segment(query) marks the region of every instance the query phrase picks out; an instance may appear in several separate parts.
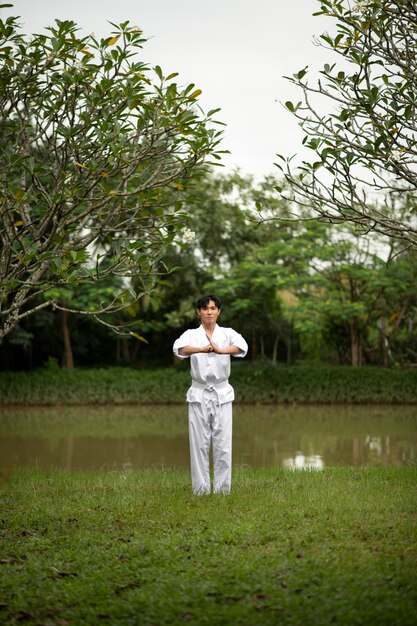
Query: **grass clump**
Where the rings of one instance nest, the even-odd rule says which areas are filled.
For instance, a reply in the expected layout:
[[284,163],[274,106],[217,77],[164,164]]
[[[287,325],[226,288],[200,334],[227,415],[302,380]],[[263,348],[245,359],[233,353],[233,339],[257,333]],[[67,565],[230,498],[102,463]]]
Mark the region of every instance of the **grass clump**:
[[280,366],[274,367],[261,362],[257,364],[238,364],[233,371],[233,381],[239,400],[243,402],[257,401],[263,403],[289,403],[293,402],[325,404],[329,403],[342,404],[396,404],[417,403],[417,370],[413,369],[404,370],[375,367],[362,367],[354,368],[346,366],[305,365],[301,364],[289,367]]
[[42,624],[46,623],[139,625],[198,624],[293,625],[300,624],[391,625],[414,625],[417,596],[416,575],[416,467],[389,469],[329,469],[322,472],[291,472],[283,470],[235,470],[232,495],[197,497],[191,495],[188,472],[172,470],[149,470],[137,472],[18,472],[0,491],[2,548],[0,563],[1,588],[0,621],[5,624]]
[[165,368],[154,370],[114,367],[113,368],[81,369],[39,369],[26,372],[0,372],[0,405],[49,405],[60,404],[64,405],[111,404],[117,405],[133,403],[140,404],[163,403],[183,403],[189,378],[188,371]]
[[[417,369],[399,370],[370,367],[361,368],[299,365],[288,367],[276,366],[261,361],[253,363],[233,363],[231,379],[238,402],[250,404],[306,403],[325,404],[335,403],[342,404],[417,404]],[[26,405],[30,406],[108,404],[118,405],[129,404],[184,404],[186,391],[190,384],[189,363],[181,363],[176,366],[152,369],[126,367],[62,370],[58,367],[16,372],[0,372],[0,405]]]

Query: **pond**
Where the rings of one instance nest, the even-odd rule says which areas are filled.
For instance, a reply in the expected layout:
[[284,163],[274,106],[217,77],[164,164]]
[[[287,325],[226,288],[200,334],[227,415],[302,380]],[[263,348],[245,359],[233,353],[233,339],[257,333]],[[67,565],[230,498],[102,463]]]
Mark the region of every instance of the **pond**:
[[[51,407],[31,408],[4,408],[0,410],[0,472],[4,479],[19,467],[83,469],[137,469],[155,467],[170,467],[185,468],[189,467],[186,405],[152,406]],[[417,406],[252,406],[236,404],[234,408],[233,441],[233,466],[305,468],[321,469],[325,467],[373,465],[395,466],[417,463]]]

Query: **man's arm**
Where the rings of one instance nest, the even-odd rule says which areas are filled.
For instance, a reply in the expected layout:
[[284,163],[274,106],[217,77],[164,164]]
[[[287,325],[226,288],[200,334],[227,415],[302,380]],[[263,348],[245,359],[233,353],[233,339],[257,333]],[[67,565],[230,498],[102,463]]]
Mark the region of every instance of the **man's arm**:
[[206,353],[214,351],[211,345],[209,344],[206,346],[201,347],[187,346],[181,347],[178,351],[178,353],[182,356],[189,356],[193,354],[200,353]]
[[211,340],[209,340],[210,342],[210,346],[212,349],[216,354],[231,355],[235,355],[239,354],[243,352],[243,350],[238,347],[239,346],[231,345],[224,348],[220,348],[216,343]]

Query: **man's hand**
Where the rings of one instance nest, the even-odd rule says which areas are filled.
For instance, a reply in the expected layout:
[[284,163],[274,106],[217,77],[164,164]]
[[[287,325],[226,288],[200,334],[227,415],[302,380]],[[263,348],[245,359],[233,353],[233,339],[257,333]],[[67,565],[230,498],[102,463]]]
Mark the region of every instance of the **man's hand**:
[[221,348],[211,339],[207,336],[208,341],[209,340],[212,350],[209,350],[209,352],[212,351],[219,355],[223,354],[224,355],[228,354],[233,355],[238,354],[243,351],[242,350],[236,346],[231,345],[225,348]]
[[192,354],[213,352],[213,348],[210,343],[207,346],[201,347],[186,346],[179,349],[178,352],[181,356],[191,356]]
[[238,354],[243,351],[236,346],[229,346],[225,348],[221,348],[214,342],[207,337],[210,343],[206,346],[200,347],[186,346],[179,349],[178,351],[181,356],[191,356],[192,354],[203,353],[215,353],[220,355],[223,354],[223,355],[227,354],[234,355]]
[[216,354],[224,354],[224,352],[213,340],[209,339],[210,343],[210,347],[212,349],[208,351],[214,351]]

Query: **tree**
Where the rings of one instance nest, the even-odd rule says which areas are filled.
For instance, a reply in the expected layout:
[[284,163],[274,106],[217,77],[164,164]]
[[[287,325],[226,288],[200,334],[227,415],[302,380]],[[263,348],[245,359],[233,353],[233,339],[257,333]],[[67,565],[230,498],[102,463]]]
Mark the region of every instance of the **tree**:
[[[307,66],[288,79],[302,91],[303,99],[299,103],[286,102],[286,106],[298,120],[306,134],[302,144],[314,152],[314,159],[302,161],[298,167],[293,166],[293,159],[280,156],[278,165],[288,184],[279,190],[290,204],[312,208],[317,218],[334,222],[352,222],[361,234],[373,231],[400,240],[403,247],[417,247],[417,228],[415,216],[417,183],[417,4],[410,0],[362,0],[354,3],[346,0],[320,0],[321,10],[315,15],[325,15],[336,21],[336,34],[322,34],[319,43],[337,55],[342,62],[324,64],[319,82],[309,83]],[[332,107],[331,113],[322,113],[323,103]]]
[[195,316],[195,303],[198,295],[207,291],[209,285],[229,272],[236,263],[245,258],[254,243],[260,240],[261,229],[255,229],[249,220],[244,210],[253,203],[252,194],[253,182],[251,178],[242,176],[238,173],[220,174],[206,172],[193,179],[188,186],[183,206],[189,218],[186,226],[179,237],[169,247],[165,259],[168,266],[180,268],[180,271],[170,273],[160,291],[160,312],[164,312],[167,322],[167,328],[178,329],[188,326]]
[[415,286],[417,282],[417,257],[415,249],[396,257],[385,269],[386,286],[383,295],[379,300],[377,312],[378,316],[374,329],[375,338],[381,355],[380,362],[386,366],[394,364],[417,363],[417,296]]
[[[415,363],[417,352],[417,277],[416,250],[391,258],[397,252],[381,246],[381,236],[365,237],[355,234],[353,226],[346,224],[336,227],[318,220],[281,223],[274,219],[255,229],[248,217],[248,210],[256,202],[273,207],[277,215],[283,215],[286,209],[273,190],[278,181],[269,178],[254,186],[250,180],[236,175],[215,175],[209,171],[188,185],[184,207],[189,217],[187,225],[168,247],[164,258],[168,267],[178,268],[159,281],[156,288],[122,311],[114,313],[107,318],[113,325],[126,326],[147,338],[149,345],[126,335],[116,335],[107,326],[98,324],[93,317],[70,314],[64,320],[60,310],[44,309],[22,320],[2,343],[0,368],[22,368],[57,362],[70,364],[70,347],[77,365],[103,365],[113,362],[166,364],[172,357],[172,344],[179,331],[196,323],[195,300],[200,293],[212,290],[224,298],[222,325],[238,327],[251,344],[251,358],[261,357],[289,364],[300,358],[355,365],[370,363],[388,366]],[[91,300],[103,298],[120,288],[118,277],[110,276],[104,281],[57,288],[56,299],[75,311],[87,309]]]
[[349,362],[353,367],[364,365],[364,354],[370,328],[375,322],[375,315],[379,308],[379,301],[384,295],[384,291],[389,285],[386,275],[386,267],[383,261],[358,238],[347,232],[344,241],[333,240],[328,242],[325,256],[319,254],[314,272],[308,279],[308,290],[301,296],[296,314],[295,327],[308,342],[311,336],[321,337],[320,350],[323,354],[323,346],[331,346],[337,353],[341,363]]
[[0,242],[0,337],[5,336],[24,318],[45,307],[67,308],[59,298],[59,288],[101,282],[110,276],[118,277],[122,287],[105,295],[100,289],[91,292],[99,294],[83,312],[103,321],[102,315],[116,312],[136,301],[154,284],[155,277],[164,271],[163,252],[183,225],[186,216],[181,210],[181,195],[185,183],[210,155],[219,158],[218,147],[221,133],[213,125],[214,110],[205,115],[196,104],[201,91],[192,84],[182,88],[175,82],[176,72],[165,77],[159,66],[152,68],[143,63],[138,55],[145,42],[141,31],[126,22],[116,27],[109,37],[98,40],[94,36],[80,37],[73,21],[59,21],[44,34],[25,37],[14,16],[0,22]]
[[281,304],[277,289],[277,267],[269,266],[261,260],[256,252],[235,265],[223,278],[217,278],[208,288],[224,299],[227,303],[222,319],[225,325],[238,326],[239,330],[247,339],[250,346],[251,357],[254,361],[258,356],[265,357],[269,356],[274,364],[277,360],[278,343],[282,336],[282,330],[285,323],[282,316]]

